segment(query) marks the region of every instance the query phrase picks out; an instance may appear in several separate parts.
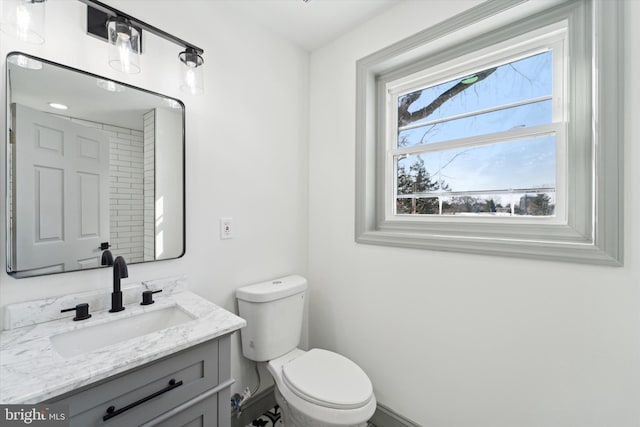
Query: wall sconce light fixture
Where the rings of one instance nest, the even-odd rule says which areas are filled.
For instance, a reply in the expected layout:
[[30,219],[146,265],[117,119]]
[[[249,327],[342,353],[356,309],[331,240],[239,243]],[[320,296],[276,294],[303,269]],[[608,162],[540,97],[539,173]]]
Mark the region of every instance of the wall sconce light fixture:
[[137,73],[141,70],[139,58],[142,51],[142,34],[143,30],[172,42],[186,49],[178,55],[182,64],[182,75],[183,81],[181,85],[182,90],[192,94],[204,94],[204,80],[202,68],[204,61],[202,57],[204,50],[196,46],[96,0],[78,0],[87,5],[87,29],[88,33],[109,42],[109,63],[113,68],[126,73]]
[[109,65],[116,70],[129,74],[140,73],[139,59],[140,55],[140,32],[134,27],[124,18],[118,16],[109,19],[107,23],[107,27],[109,46]]
[[21,40],[34,44],[43,44],[45,41],[45,8],[46,0],[0,0],[0,30],[5,33],[16,37]]
[[202,69],[202,65],[204,64],[204,60],[200,54],[193,48],[188,48],[179,54],[179,60],[183,63],[182,70],[182,83],[181,88],[183,91],[191,93],[195,95],[204,93],[204,79]]

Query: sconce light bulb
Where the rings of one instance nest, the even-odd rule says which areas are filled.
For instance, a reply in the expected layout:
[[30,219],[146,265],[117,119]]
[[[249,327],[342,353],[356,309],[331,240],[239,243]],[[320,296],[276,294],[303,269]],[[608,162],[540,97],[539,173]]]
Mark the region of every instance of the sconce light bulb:
[[129,41],[131,37],[131,27],[129,22],[123,18],[117,17],[114,22],[115,26],[114,29],[117,35],[117,38],[122,40]]
[[118,37],[116,41],[116,46],[118,50],[119,54],[119,58],[122,64],[122,68],[125,73],[131,73],[130,47],[129,42],[129,37],[125,35],[127,37],[121,37],[121,33],[118,33]]
[[194,88],[195,86],[195,75],[193,71],[194,70],[189,69],[186,73],[186,83],[190,88]]

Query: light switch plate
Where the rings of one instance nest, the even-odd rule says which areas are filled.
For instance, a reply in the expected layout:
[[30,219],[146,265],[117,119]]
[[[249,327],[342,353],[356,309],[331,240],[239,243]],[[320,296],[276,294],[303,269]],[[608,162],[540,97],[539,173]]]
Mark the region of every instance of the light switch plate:
[[220,239],[222,240],[227,239],[231,239],[233,236],[232,218],[221,218],[220,221]]

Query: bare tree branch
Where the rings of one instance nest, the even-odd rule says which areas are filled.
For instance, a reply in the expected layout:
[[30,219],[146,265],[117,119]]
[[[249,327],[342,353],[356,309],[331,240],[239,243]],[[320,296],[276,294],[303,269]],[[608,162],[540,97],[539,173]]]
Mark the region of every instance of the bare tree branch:
[[436,171],[432,175],[437,175],[441,173],[442,169],[443,170],[450,164],[458,157],[474,149],[476,147],[472,147],[464,150],[458,153],[457,153],[442,166]]
[[420,109],[413,112],[408,112],[409,106],[420,97],[421,91],[411,93],[402,98],[399,106],[398,117],[398,127],[403,126],[429,116],[444,103],[465,90],[483,80],[496,71],[495,67],[480,72],[474,75],[476,79],[469,83],[469,78],[462,80],[452,87],[440,95],[428,105]]
[[533,80],[521,72],[511,63],[509,64],[508,64],[514,71],[525,79],[531,84],[533,85]]

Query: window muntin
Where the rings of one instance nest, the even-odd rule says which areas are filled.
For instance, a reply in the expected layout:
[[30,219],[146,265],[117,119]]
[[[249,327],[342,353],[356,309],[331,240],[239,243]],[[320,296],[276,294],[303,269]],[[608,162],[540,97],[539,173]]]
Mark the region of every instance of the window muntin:
[[[565,138],[563,89],[566,85],[564,74],[564,45],[567,35],[556,32],[547,41],[536,40],[537,47],[524,44],[511,51],[509,56],[494,60],[494,65],[449,71],[456,78],[429,82],[428,77],[431,70],[424,70],[425,79],[416,78],[412,88],[405,82],[390,82],[387,86],[390,95],[386,122],[390,128],[386,166],[388,220],[395,220],[414,216],[424,218],[445,216],[472,217],[484,216],[539,219],[556,217],[562,219],[566,211],[564,204],[565,188],[560,188],[565,181]],[[484,64],[491,63],[490,53],[484,60]]]
[[553,56],[551,50],[545,51],[489,68],[477,71],[465,76],[410,92],[398,97],[398,131],[411,129],[432,121],[444,122],[460,115],[475,115],[500,107],[503,112],[511,105],[527,104],[539,100],[551,99],[553,78],[552,67]]
[[511,193],[507,196],[501,193],[487,194],[480,194],[472,193],[468,195],[430,197],[398,198],[396,208],[399,214],[436,215],[461,215],[476,216],[480,215],[496,217],[513,216],[552,216],[555,209],[555,193],[536,192],[538,193]]
[[[532,138],[484,145],[471,145],[467,147],[409,155],[403,154],[395,157],[397,175],[396,184],[396,214],[439,215],[455,215],[460,213],[497,216],[551,216],[555,214],[556,194],[556,134],[551,134]],[[532,194],[538,196],[538,204],[545,200],[544,209],[528,209]]]
[[499,110],[476,114],[461,118],[438,122],[425,122],[426,126],[422,126],[399,131],[397,140],[397,144],[400,148],[428,144],[498,132],[502,132],[520,128],[529,128],[551,123],[552,113],[552,99],[540,101]]

